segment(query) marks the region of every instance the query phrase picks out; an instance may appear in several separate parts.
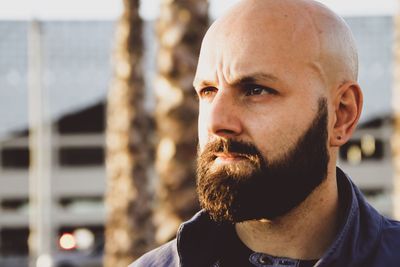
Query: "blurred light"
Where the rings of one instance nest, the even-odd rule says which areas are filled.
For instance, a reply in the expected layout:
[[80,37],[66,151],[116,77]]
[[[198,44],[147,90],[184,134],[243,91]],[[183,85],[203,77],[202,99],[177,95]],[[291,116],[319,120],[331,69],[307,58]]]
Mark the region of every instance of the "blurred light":
[[118,62],[117,63],[115,67],[116,71],[116,74],[119,78],[124,79],[128,78],[130,75],[131,71],[131,67],[127,61],[123,60],[122,60]]
[[37,258],[36,262],[36,266],[39,267],[52,267],[53,265],[52,259],[51,259],[50,255],[46,254],[42,254],[44,255],[41,255]]
[[92,247],[94,243],[94,235],[90,230],[83,228],[82,228],[75,230],[73,233],[74,236],[76,241],[76,247],[81,250],[86,250]]
[[347,151],[347,159],[349,163],[355,165],[360,163],[362,158],[362,155],[360,147],[356,145],[352,145]]
[[75,248],[76,246],[76,242],[75,238],[72,234],[68,233],[65,233],[60,237],[59,242],[60,247],[66,250],[70,250]]
[[[158,98],[162,100],[163,101],[159,101],[158,108],[161,112],[167,112],[171,110],[177,106],[181,103],[182,103],[184,95],[183,94],[182,90],[178,87],[177,87],[169,80],[165,78],[159,77],[158,78],[155,83],[155,93],[157,97]],[[165,69],[165,66],[161,66],[162,69]]]
[[157,156],[161,161],[168,161],[172,159],[176,152],[176,149],[175,144],[172,139],[168,138],[162,138],[160,142],[158,147]]
[[376,148],[376,144],[374,136],[367,134],[361,137],[361,148],[363,153],[367,156],[372,156],[375,152]]

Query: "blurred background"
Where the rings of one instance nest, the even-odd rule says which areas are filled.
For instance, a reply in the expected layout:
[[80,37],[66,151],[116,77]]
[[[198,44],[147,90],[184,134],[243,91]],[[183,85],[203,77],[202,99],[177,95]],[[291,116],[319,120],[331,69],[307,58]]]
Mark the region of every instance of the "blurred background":
[[[189,218],[199,209],[195,192],[195,160],[197,133],[197,102],[191,85],[201,40],[209,24],[236,1],[176,0],[96,0],[16,0],[12,1],[0,0],[0,267],[20,267],[124,266],[148,250],[173,238],[180,223]],[[359,80],[365,99],[361,121],[351,141],[341,148],[338,165],[348,172],[375,208],[388,217],[400,219],[400,127],[399,118],[400,110],[399,47],[399,1],[320,0],[345,18],[354,33],[359,50],[360,72]]]

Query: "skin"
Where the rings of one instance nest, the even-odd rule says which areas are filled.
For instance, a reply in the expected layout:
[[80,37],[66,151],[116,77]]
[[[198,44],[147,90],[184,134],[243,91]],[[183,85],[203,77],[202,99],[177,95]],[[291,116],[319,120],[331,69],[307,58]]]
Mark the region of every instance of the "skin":
[[[207,143],[217,137],[228,138],[252,142],[269,161],[278,160],[298,142],[300,136],[307,130],[316,114],[319,98],[326,98],[328,106],[328,136],[327,145],[330,157],[327,176],[323,183],[312,192],[305,201],[287,214],[274,220],[256,220],[235,224],[236,231],[242,242],[252,250],[278,256],[299,259],[317,259],[322,256],[334,239],[338,229],[338,215],[339,203],[335,171],[338,148],[349,139],[358,121],[362,107],[362,94],[357,81],[357,53],[351,32],[341,18],[317,2],[298,0],[245,0],[240,2],[210,27],[203,41],[194,82],[194,86],[199,97],[199,146],[201,152]],[[219,154],[213,164],[215,168],[224,164],[237,164],[245,169],[246,160],[233,154]]]

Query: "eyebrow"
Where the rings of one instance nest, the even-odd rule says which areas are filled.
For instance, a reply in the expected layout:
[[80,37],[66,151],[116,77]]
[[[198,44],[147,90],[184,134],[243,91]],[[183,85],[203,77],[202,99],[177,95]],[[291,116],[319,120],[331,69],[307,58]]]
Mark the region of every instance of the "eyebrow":
[[[268,81],[273,82],[278,81],[277,77],[271,74],[267,73],[258,72],[252,74],[246,75],[238,78],[231,82],[229,83],[233,86],[237,86],[245,84],[249,84],[256,83],[260,81]],[[198,84],[196,80],[192,83],[195,88],[200,87],[207,87],[216,86],[215,82],[205,80],[203,81],[198,82]]]
[[274,82],[278,80],[279,79],[275,76],[271,74],[259,72],[253,74],[240,77],[232,82],[232,85],[248,84],[255,83],[261,81],[269,81]]

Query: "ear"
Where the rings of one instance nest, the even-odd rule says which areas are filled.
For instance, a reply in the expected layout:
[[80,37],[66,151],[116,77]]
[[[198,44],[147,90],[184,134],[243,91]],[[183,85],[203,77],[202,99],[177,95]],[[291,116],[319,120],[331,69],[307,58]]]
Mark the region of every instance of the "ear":
[[330,145],[335,147],[339,147],[346,143],[350,138],[356,126],[362,111],[363,97],[361,90],[358,84],[352,82],[348,82],[343,84],[333,93],[334,101],[334,106],[335,110],[334,119],[333,131],[330,137]]

